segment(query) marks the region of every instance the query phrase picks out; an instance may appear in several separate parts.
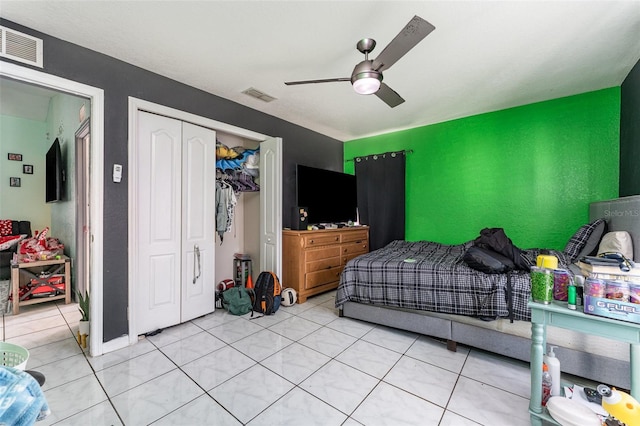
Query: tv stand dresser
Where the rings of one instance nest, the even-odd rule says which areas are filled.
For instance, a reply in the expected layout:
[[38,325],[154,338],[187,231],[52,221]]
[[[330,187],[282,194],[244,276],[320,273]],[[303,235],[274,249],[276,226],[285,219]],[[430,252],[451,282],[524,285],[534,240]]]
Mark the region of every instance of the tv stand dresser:
[[294,288],[297,292],[298,298],[298,303],[304,303],[308,297],[337,288],[343,268],[349,260],[369,251],[369,229],[366,225],[365,226],[349,227],[306,231],[283,230],[283,263],[282,286]]

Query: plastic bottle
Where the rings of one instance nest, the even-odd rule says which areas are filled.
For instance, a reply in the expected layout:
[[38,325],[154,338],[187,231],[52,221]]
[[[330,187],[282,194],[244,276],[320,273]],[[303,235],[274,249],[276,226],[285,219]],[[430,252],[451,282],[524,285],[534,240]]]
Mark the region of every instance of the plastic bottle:
[[561,375],[560,362],[553,350],[558,346],[553,346],[549,345],[550,351],[544,356],[543,361],[548,367],[548,370],[551,377],[552,385],[551,396],[561,396]]
[[548,370],[548,366],[543,363],[542,386],[542,401],[541,405],[546,407],[547,402],[551,396],[552,384],[552,378]]
[[568,294],[568,308],[572,310],[576,310],[577,306],[577,287],[573,285],[569,285],[567,288]]

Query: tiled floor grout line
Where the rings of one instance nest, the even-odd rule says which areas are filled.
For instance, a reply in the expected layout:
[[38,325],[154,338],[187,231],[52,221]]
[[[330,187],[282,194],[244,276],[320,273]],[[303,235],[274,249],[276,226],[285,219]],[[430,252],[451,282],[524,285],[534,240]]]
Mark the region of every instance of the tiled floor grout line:
[[[352,416],[357,410],[374,391],[380,384],[384,382],[384,378],[394,366],[396,366],[411,346],[406,349],[404,353],[396,352],[400,354],[400,356],[389,369],[381,379],[357,368],[345,363],[338,359],[339,356],[360,341],[373,344],[384,349],[390,350],[389,349],[381,345],[361,339],[377,327],[374,327],[366,333],[359,337],[356,337],[342,331],[333,329],[329,326],[333,321],[325,324],[319,323],[310,319],[306,319],[319,325],[320,325],[320,328],[307,335],[307,336],[317,332],[322,328],[326,328],[346,335],[357,339],[352,343],[319,367],[300,383],[305,381],[323,368],[332,361],[335,361],[348,367],[353,368],[376,379],[377,383],[372,388],[354,408],[350,413],[346,413],[338,408],[331,405],[329,402],[318,399],[328,405],[347,416],[343,424],[350,419],[359,423],[361,423],[356,420]],[[315,349],[310,347],[299,342],[300,339],[293,341],[304,346],[309,349],[317,352]],[[315,396],[299,386],[299,384],[293,384],[298,388],[305,392],[306,392],[315,397]],[[323,306],[327,302],[323,302],[315,306]],[[299,313],[301,313],[314,308],[310,308]],[[297,314],[292,314],[295,316],[300,316]],[[413,345],[417,339],[417,337],[412,344]],[[397,387],[387,383],[389,385]],[[416,397],[422,398],[416,395]]]
[[[346,413],[338,408],[333,406],[329,402],[318,399],[321,401],[347,416],[345,422],[350,419],[356,421],[352,416],[357,410],[382,382],[388,385],[409,393],[411,393],[394,385],[383,381],[385,376],[399,363],[403,356],[408,356],[406,353],[413,344],[418,340],[419,336],[417,336],[409,347],[402,353],[393,351],[401,355],[388,370],[382,378],[376,377],[365,371],[364,371],[345,363],[338,359],[339,356],[360,341],[373,344],[384,349],[392,350],[381,345],[361,339],[377,327],[374,327],[360,337],[353,336],[338,330],[337,331],[328,326],[334,321],[325,324],[321,324],[310,319],[307,320],[319,325],[321,327],[308,335],[310,335],[316,332],[322,328],[326,328],[346,335],[355,338],[356,340],[333,357],[330,357],[328,361],[320,366],[306,378],[301,383],[305,381],[319,371],[325,366],[332,361],[334,361],[357,370],[374,378],[378,382],[372,388],[354,408],[350,413]],[[294,387],[279,398],[280,399],[293,390],[293,389],[298,388],[314,397],[318,398],[314,395],[309,393],[306,389],[302,388],[297,384],[293,383]],[[300,339],[292,341],[304,346],[309,349],[317,352],[315,349],[310,347],[299,342]],[[417,397],[435,405],[434,403],[414,394]],[[447,407],[442,407],[444,416]],[[326,303],[322,303],[315,306],[322,306]],[[298,316],[298,314],[291,314],[294,316]],[[425,362],[420,360],[416,361]]]
[[[71,325],[57,303],[56,302],[56,307],[60,316],[63,318],[69,330],[71,337],[78,346],[85,361],[88,365],[91,371],[91,375],[93,375],[96,381],[101,388],[105,395],[106,399],[112,407],[115,413],[118,417],[120,421],[124,424],[124,422],[113,403],[102,383],[98,378],[96,370],[88,359],[87,351],[83,350],[80,346],[80,344],[77,340],[77,336],[74,335],[72,326]],[[66,420],[71,417],[72,417],[77,413],[74,413],[63,419],[59,419],[53,424],[58,424]],[[48,388],[46,392],[61,386],[63,386],[72,382],[68,382],[49,389]],[[100,402],[88,408],[92,408],[102,403]],[[54,342],[47,342],[44,346],[47,344],[56,343]],[[77,380],[81,380],[83,377],[76,379]]]
[[[157,346],[155,343],[151,342],[154,346],[168,358],[181,371],[201,389],[202,389],[207,396],[217,403],[240,423],[244,425],[250,422],[270,407],[267,407],[256,415],[246,423],[244,423],[239,419],[218,401],[214,397],[210,395],[208,391],[201,386],[192,378],[178,365],[172,360],[162,351],[161,346]],[[271,370],[260,361],[249,357],[256,363],[250,367],[238,372],[238,373],[219,384],[216,387],[232,380],[239,375],[254,367],[255,365],[259,365],[275,374],[278,374]],[[225,346],[240,352],[240,351],[233,346],[233,343],[235,343],[258,333],[264,330],[269,330],[269,328],[259,324],[262,328],[262,329],[248,335],[234,342],[228,343],[223,341]],[[283,377],[283,379],[287,381],[293,385],[291,389],[277,399],[274,403],[281,399],[286,395],[295,389],[298,388],[306,392],[306,390],[302,389],[298,385]],[[216,336],[209,332],[210,329],[223,325],[224,323],[220,324],[209,329],[204,329],[191,321],[191,323],[199,328],[203,331],[218,339]],[[165,417],[178,410],[189,403],[186,403],[163,416]],[[238,319],[249,321],[247,318],[242,317]],[[285,346],[275,353],[282,351],[287,347]],[[281,336],[287,338],[273,331],[271,331]],[[223,348],[220,348],[212,352],[215,352]],[[208,355],[204,355],[196,359],[198,359]],[[297,341],[293,340],[291,341],[297,343]],[[296,314],[292,314],[293,317]],[[196,361],[193,360],[189,362]],[[249,355],[244,354],[245,356]]]
[[[80,348],[83,356],[89,367],[96,381],[101,388],[105,395],[106,399],[113,409],[115,413],[118,418],[124,425],[124,421],[120,415],[103,385],[101,381],[98,379],[97,372],[94,367],[91,363],[88,358],[87,351]],[[62,312],[59,305],[57,305],[58,309],[68,326],[72,336],[78,345],[80,347],[80,343],[77,341],[77,337],[74,334],[71,325],[67,319]],[[75,413],[68,416],[71,417],[76,414]],[[61,419],[62,422],[66,419]],[[93,406],[99,405],[99,403]]]
[[[260,323],[254,320],[250,323],[259,325],[261,327],[245,335],[242,333],[253,329],[253,327],[246,328],[240,333],[235,334],[243,336],[238,339],[226,341],[216,336],[212,331],[215,328],[229,326],[229,323],[243,320],[249,322],[250,320],[242,316],[234,319],[220,318],[216,319],[212,318],[210,322],[193,322],[199,318],[189,321],[189,327],[196,326],[193,330],[189,328],[185,330],[177,329],[175,335],[172,334],[168,340],[154,342],[152,338],[148,338],[150,346],[144,350],[153,348],[151,351],[140,353],[134,352],[135,356],[125,354],[121,361],[119,356],[110,359],[106,362],[119,361],[114,364],[108,364],[108,366],[97,370],[89,359],[88,352],[82,349],[79,344],[76,337],[73,333],[73,315],[71,310],[62,310],[60,305],[56,304],[56,314],[61,316],[66,327],[63,334],[61,329],[57,332],[64,335],[68,329],[72,339],[80,348],[82,354],[90,369],[91,373],[84,377],[91,375],[100,387],[115,415],[122,424],[128,426],[123,419],[128,417],[126,412],[123,414],[119,412],[114,404],[113,399],[107,392],[106,388],[98,378],[98,372],[130,361],[141,356],[147,355],[153,351],[157,351],[171,363],[175,368],[169,371],[177,370],[197,386],[207,397],[213,401],[230,416],[241,424],[250,423],[267,411],[271,406],[281,400],[294,391],[300,391],[330,407],[346,417],[342,424],[346,423],[361,422],[352,417],[358,410],[381,385],[383,383],[387,386],[391,386],[397,390],[412,395],[412,396],[442,409],[439,420],[435,424],[439,424],[443,422],[447,416],[447,412],[451,413],[447,419],[449,421],[456,416],[463,418],[468,421],[476,423],[477,421],[467,416],[448,409],[458,385],[462,377],[466,379],[502,392],[506,392],[518,398],[529,399],[511,390],[504,389],[498,386],[487,383],[478,378],[474,378],[473,369],[469,371],[469,376],[463,373],[471,358],[473,348],[466,348],[467,351],[461,364],[459,370],[455,371],[443,366],[439,365],[437,357],[433,359],[433,363],[427,360],[416,357],[419,353],[415,350],[420,348],[416,346],[421,340],[428,338],[417,333],[409,333],[413,338],[408,346],[401,351],[397,350],[403,347],[398,345],[394,339],[390,340],[391,344],[384,346],[379,339],[382,335],[386,342],[386,335],[381,333],[375,336],[371,335],[369,340],[365,340],[366,336],[377,330],[384,331],[389,328],[374,324],[369,324],[369,329],[363,332],[358,331],[358,327],[350,327],[349,322],[340,324],[341,318],[336,315],[336,318],[329,321],[325,321],[326,317],[323,310],[332,311],[335,315],[335,308],[333,307],[331,298],[326,298],[326,300],[320,301],[314,304],[310,303],[308,308],[289,313],[285,319]],[[220,402],[201,385],[196,381],[197,377],[189,375],[178,362],[182,362],[177,358],[173,359],[164,348],[172,344],[187,340],[190,336],[202,333],[204,332],[223,343],[223,346],[216,349],[208,353],[189,360],[185,365],[224,348],[228,348],[238,352],[251,359],[253,363],[250,367],[244,369],[236,373],[221,383],[217,383],[212,390],[220,386],[233,380],[250,369],[257,365],[277,375],[290,384],[292,387],[265,408],[251,418],[243,422],[231,410],[238,411],[232,406],[225,406],[220,400]],[[301,386],[306,381],[323,369],[334,360],[343,366],[354,370],[373,378],[372,382],[373,386],[367,391],[363,388],[359,389],[366,392],[363,396],[348,413],[336,407],[330,402],[324,400],[322,396],[316,396]],[[454,382],[445,404],[443,406],[432,401],[426,397],[412,391],[385,381],[393,369],[397,367],[404,358],[410,359],[415,362],[427,364],[433,367],[447,371],[456,375]],[[313,364],[313,370],[301,379],[295,379],[297,383],[286,377],[281,375],[275,370],[271,369],[265,360],[285,350],[293,344],[299,345],[307,350],[315,352],[322,356],[327,357],[326,361],[319,365]],[[393,352],[399,356],[389,366],[384,363],[386,370],[363,368],[356,364],[350,366],[349,362],[353,363],[353,357],[350,361],[347,357],[339,358],[356,345],[364,343],[370,345],[374,345],[382,349]],[[234,345],[243,340],[248,339],[266,330],[290,341],[290,342],[281,347],[260,360],[249,355],[244,351],[252,346],[244,345],[244,350],[236,348]],[[337,353],[329,356],[323,352],[308,345],[314,341],[302,342],[305,338],[323,330],[333,333],[338,333],[349,337],[353,341],[340,349]],[[304,334],[300,333],[300,337],[294,338],[287,336],[286,332],[287,328],[283,327],[278,328],[277,325],[284,321],[301,319],[310,323],[318,327],[309,332],[305,330],[307,326],[298,330],[306,332]],[[154,423],[183,409],[204,395],[201,394],[166,413],[150,422]],[[122,392],[123,393],[127,392],[150,381],[169,373],[169,372],[156,376]],[[40,343],[32,348],[40,347],[59,342],[63,342],[67,338],[62,338],[52,342]],[[46,390],[49,391],[82,378],[78,378],[68,382],[60,384]],[[80,413],[74,413],[67,415],[66,419],[56,419],[56,422],[62,422]],[[86,410],[96,407],[104,402],[104,400],[85,409]],[[34,320],[25,320],[24,323],[41,320],[35,316]],[[399,334],[400,338],[397,342],[402,342],[404,338],[405,334]],[[237,322],[236,326],[241,327],[246,324]],[[440,339],[429,338],[432,340],[441,343]],[[357,350],[363,350],[360,348],[352,352],[351,357],[355,354]],[[314,314],[308,312],[313,309],[317,309]],[[55,315],[46,315],[46,318],[53,318]],[[208,324],[215,323],[215,325],[204,328]],[[48,365],[54,363],[52,361],[41,365]],[[181,327],[188,323],[186,323],[174,326]],[[38,334],[41,330],[31,331]],[[448,366],[455,364],[444,363]],[[370,373],[364,370],[367,370],[376,373]],[[316,344],[319,349],[323,347]],[[347,318],[344,320],[355,321]],[[10,326],[5,328],[4,333]],[[233,336],[233,332],[228,336]],[[322,343],[322,338],[318,342]],[[380,371],[381,374],[374,371]],[[220,319],[221,323],[217,323]],[[21,322],[16,325],[23,324]],[[222,315],[227,314],[223,312]]]
[[[267,327],[263,327],[263,330],[269,330],[279,335],[292,341],[291,344],[296,343],[303,346],[308,349],[323,355],[325,355],[299,341],[307,336],[316,332],[324,327],[329,328],[326,324],[322,324],[312,320],[301,317],[297,315],[308,310],[313,309],[311,306],[311,308],[301,311],[297,313],[291,314],[291,317],[298,317],[314,323],[321,327],[317,329],[303,337],[296,340],[291,339],[284,335],[269,329],[273,326],[277,324],[273,324]],[[279,400],[283,399],[286,395],[290,393],[296,389],[298,389],[308,394],[312,397],[317,399],[323,403],[344,414],[347,416],[345,422],[351,418],[351,415],[349,413],[345,413],[336,407],[333,406],[329,403],[308,392],[307,390],[299,386],[299,383],[292,382],[285,377],[279,376],[293,385],[291,389],[282,395],[270,404],[275,404]],[[308,379],[325,366],[334,360],[343,364],[345,364],[336,359],[339,354],[333,357],[329,357],[328,361],[319,366],[316,370],[300,382],[301,383]],[[245,425],[249,423],[269,408],[269,406],[265,408],[265,409],[258,413],[246,423],[242,423]],[[264,360],[256,361],[257,364],[276,374],[276,372],[270,369],[262,363]],[[288,345],[276,351],[274,354],[269,355],[266,359],[285,349],[291,345]],[[340,353],[344,352],[348,347],[341,351]],[[364,399],[357,405],[359,406],[364,400]],[[348,346],[351,347],[355,342]],[[233,380],[233,377],[228,379],[229,380]],[[251,335],[242,338],[247,338]],[[232,344],[227,344],[232,347]],[[355,408],[352,413],[355,412]],[[321,305],[319,304],[314,307]]]

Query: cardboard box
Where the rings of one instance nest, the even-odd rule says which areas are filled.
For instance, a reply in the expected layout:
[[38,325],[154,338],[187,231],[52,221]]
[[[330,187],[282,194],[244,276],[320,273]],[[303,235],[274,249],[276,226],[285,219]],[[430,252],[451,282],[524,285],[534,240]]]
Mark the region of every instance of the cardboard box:
[[640,304],[625,302],[604,298],[596,297],[585,295],[584,298],[584,314],[590,314],[626,321],[636,323],[640,323]]
[[[600,280],[592,284],[590,280],[586,280],[584,287],[584,313],[635,323],[640,323],[640,303],[632,303],[632,301],[638,301],[637,296],[638,288],[634,288],[634,284],[628,283],[621,280]],[[611,284],[614,288],[618,283],[627,289],[621,292],[615,293],[628,301],[605,297],[610,291],[607,287]],[[631,296],[632,291],[635,296]]]

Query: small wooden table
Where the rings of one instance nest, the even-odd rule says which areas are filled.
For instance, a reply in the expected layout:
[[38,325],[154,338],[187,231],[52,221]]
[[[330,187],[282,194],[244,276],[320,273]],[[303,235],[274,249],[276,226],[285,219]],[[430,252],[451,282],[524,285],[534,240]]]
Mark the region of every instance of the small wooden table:
[[529,409],[531,420],[531,424],[535,426],[542,425],[543,420],[552,424],[558,424],[541,405],[542,395],[542,372],[543,356],[546,345],[546,326],[549,325],[630,343],[630,362],[631,394],[635,399],[640,399],[640,324],[586,314],[580,311],[568,309],[566,302],[553,302],[547,305],[531,301],[527,304],[531,309],[532,334],[531,343],[531,395]]
[[[55,300],[65,299],[65,304],[71,303],[71,269],[70,265],[71,259],[63,255],[56,259],[27,262],[22,262],[12,263],[11,282],[12,280],[12,292],[13,314],[16,315],[19,313],[19,307],[34,304]],[[48,285],[46,279],[39,276],[42,271],[46,272],[47,277],[59,273],[63,270],[64,278],[64,294],[47,297],[37,297],[26,300],[20,300],[19,292],[21,275],[25,275],[30,282],[33,278],[37,283],[36,286]],[[32,271],[36,267],[36,272]]]

